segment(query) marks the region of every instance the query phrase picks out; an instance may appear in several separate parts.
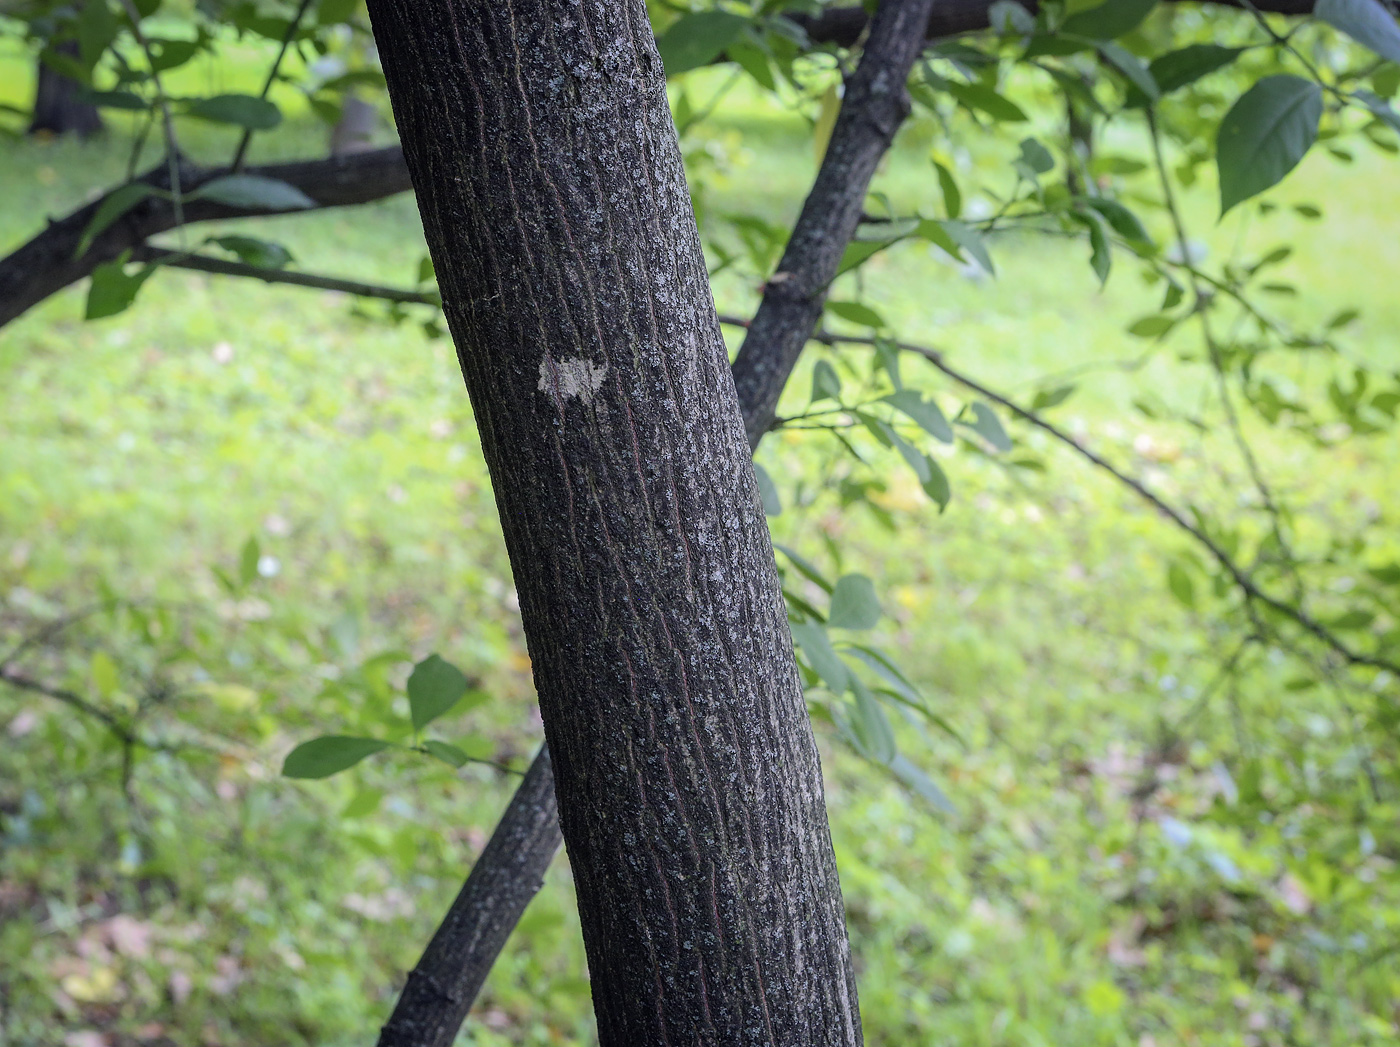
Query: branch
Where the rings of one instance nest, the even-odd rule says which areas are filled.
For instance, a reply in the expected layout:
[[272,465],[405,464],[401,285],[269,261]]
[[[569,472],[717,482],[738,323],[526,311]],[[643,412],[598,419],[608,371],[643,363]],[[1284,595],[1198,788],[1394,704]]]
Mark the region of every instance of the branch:
[[127,726],[110,713],[73,692],[46,684],[22,673],[8,664],[0,665],[0,680],[19,689],[41,694],[67,705],[99,721],[118,739],[125,745],[143,744]]
[[256,279],[271,284],[283,284],[341,292],[357,296],[402,303],[440,306],[440,297],[437,292],[399,289],[307,273],[261,267],[204,255],[172,251],[148,245],[143,245],[133,249],[131,259],[135,261],[213,274]]
[[[76,250],[94,215],[111,193],[50,224],[48,228],[0,262],[0,328],[64,287],[90,275],[95,268],[144,243],[149,238],[177,227],[180,219],[170,201],[153,196],[136,205],[95,238],[88,250],[79,258]],[[397,146],[347,156],[249,168],[246,173],[285,182],[304,192],[320,208],[364,204],[411,189],[401,149]],[[230,168],[202,169],[183,161],[177,176],[183,192],[183,223],[300,213],[249,207],[235,207],[190,197],[202,184],[233,173]],[[164,191],[171,190],[171,176],[162,164],[136,180]]]
[[543,876],[562,844],[549,753],[542,746],[464,885],[408,979],[391,1016],[380,1032],[378,1047],[440,1047],[451,1044],[503,945],[542,884]]
[[905,84],[923,46],[922,29],[929,24],[930,11],[943,8],[931,0],[885,0],[876,11],[859,64],[846,84],[844,96],[816,181],[806,200],[778,268],[767,283],[763,298],[733,365],[735,385],[746,416],[746,427],[751,447],[755,447],[774,420],[778,398],[798,358],[819,321],[827,287],[837,275],[839,264],[860,220],[865,197],[876,168],[911,108]]
[[[903,342],[892,342],[898,349],[921,357],[946,376],[1046,433],[1133,491],[1201,545],[1224,570],[1248,600],[1260,603],[1293,622],[1320,641],[1351,665],[1385,670],[1400,678],[1400,663],[1380,656],[1357,651],[1307,612],[1265,591],[1251,577],[1212,537],[1140,480],[1124,472],[1095,452],[1079,444],[1072,436],[1037,413],[1018,404],[947,363],[940,352],[931,348]],[[813,340],[827,345],[848,344],[875,345],[876,338],[840,335],[820,331],[813,335]],[[740,318],[721,316],[721,323],[744,327],[748,323]]]
[[[260,99],[266,99],[277,77],[278,72],[289,48],[310,5],[311,0],[302,0],[298,8],[286,29],[277,54],[270,68],[259,96]],[[241,136],[229,166],[235,172],[241,170],[254,132],[252,127],[247,127]]]
[[[851,47],[858,41],[871,19],[862,6],[835,6],[824,8],[817,16],[793,12],[783,15],[804,29],[813,43]],[[935,40],[990,28],[991,0],[941,0],[934,7],[928,19],[925,34],[926,39]],[[1291,15],[1308,15],[1314,10],[1314,0],[1264,0],[1252,3],[1247,0],[1204,0],[1209,3],[1236,8],[1252,9],[1268,13]],[[1017,0],[1033,14],[1038,10],[1037,0]],[[1172,0],[1177,3],[1196,2],[1201,0]]]

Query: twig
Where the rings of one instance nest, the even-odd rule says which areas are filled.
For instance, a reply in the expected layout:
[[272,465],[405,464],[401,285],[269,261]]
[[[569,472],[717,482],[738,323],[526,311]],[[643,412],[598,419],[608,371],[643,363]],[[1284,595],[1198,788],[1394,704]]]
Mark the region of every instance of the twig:
[[157,103],[161,111],[167,154],[166,160],[170,182],[171,202],[177,229],[183,226],[183,210],[179,168],[180,157],[169,100],[164,89],[151,47],[140,26],[141,16],[132,0],[120,0],[131,24],[133,35],[145,55],[156,91]]
[[[1193,297],[1193,310],[1199,319],[1202,335],[1216,380],[1218,392],[1230,430],[1253,483],[1261,498],[1270,521],[1272,534],[1290,565],[1294,560],[1290,544],[1283,532],[1281,513],[1244,432],[1229,386],[1220,345],[1214,336],[1209,317],[1210,300],[1202,291],[1194,266],[1190,265],[1189,238],[1166,167],[1154,105],[1149,105],[1146,114],[1155,165],[1163,191],[1166,207],[1176,234],[1178,249],[1185,264]],[[1303,594],[1302,584],[1295,567],[1291,572],[1295,583],[1294,600],[1301,602]]]
[[[259,95],[259,99],[266,99],[276,78],[281,64],[298,30],[301,21],[310,5],[311,0],[301,0],[299,7],[287,27],[278,52]],[[254,129],[250,127],[245,129],[237,146],[230,165],[231,170],[235,173],[241,171]]]
[[[1237,562],[1208,534],[1190,521],[1182,511],[1171,505],[1142,481],[1126,473],[1095,452],[1081,445],[1070,435],[1035,412],[1025,408],[947,363],[939,351],[923,346],[890,340],[888,344],[922,358],[948,377],[1046,433],[1113,477],[1157,509],[1180,529],[1195,539],[1225,571],[1248,599],[1264,605],[1300,626],[1352,665],[1383,669],[1400,678],[1400,662],[1355,650],[1305,611],[1263,590]],[[826,345],[848,344],[874,345],[878,339],[864,336],[840,335],[818,330],[811,339]],[[721,315],[721,323],[745,328],[749,322],[741,318]]]
[[44,683],[26,675],[9,665],[0,665],[0,680],[17,688],[41,694],[63,703],[99,721],[116,737],[126,745],[135,744],[138,740],[130,729],[112,714],[73,692]]
[[380,299],[399,303],[418,304],[440,307],[440,298],[437,292],[399,289],[307,273],[273,269],[192,253],[169,251],[148,245],[143,245],[133,249],[131,257],[134,261],[214,274],[255,279],[271,284],[284,284],[346,293],[360,297]]

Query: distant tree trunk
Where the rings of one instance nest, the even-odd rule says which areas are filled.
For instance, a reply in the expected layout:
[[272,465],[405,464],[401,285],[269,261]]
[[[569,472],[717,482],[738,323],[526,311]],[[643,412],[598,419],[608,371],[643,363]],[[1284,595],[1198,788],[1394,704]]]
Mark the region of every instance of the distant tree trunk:
[[[29,134],[47,133],[55,135],[74,134],[86,138],[102,132],[105,126],[97,108],[82,98],[82,85],[51,68],[42,61],[37,61],[37,88]],[[56,51],[74,57],[78,55],[77,41],[67,41],[54,46]]]
[[373,138],[379,122],[378,112],[372,104],[348,93],[342,103],[341,116],[331,131],[329,151],[331,156],[336,157],[368,151],[374,148]]
[[661,68],[642,0],[520,0],[498,5],[459,0],[370,0],[370,12],[402,141],[500,509],[556,777],[560,821],[575,877],[601,1043],[606,1047],[672,1044],[854,1045],[861,1042],[854,982],[816,752],[797,674],[781,592],[691,208]]

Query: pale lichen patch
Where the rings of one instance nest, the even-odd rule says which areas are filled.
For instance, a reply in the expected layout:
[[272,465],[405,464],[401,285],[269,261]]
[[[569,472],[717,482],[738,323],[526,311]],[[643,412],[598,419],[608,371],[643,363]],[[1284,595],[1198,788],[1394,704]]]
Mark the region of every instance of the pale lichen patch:
[[607,370],[606,364],[596,364],[584,358],[568,358],[556,361],[547,356],[540,364],[538,390],[550,395],[556,395],[562,399],[578,396],[584,403],[588,403],[601,386]]

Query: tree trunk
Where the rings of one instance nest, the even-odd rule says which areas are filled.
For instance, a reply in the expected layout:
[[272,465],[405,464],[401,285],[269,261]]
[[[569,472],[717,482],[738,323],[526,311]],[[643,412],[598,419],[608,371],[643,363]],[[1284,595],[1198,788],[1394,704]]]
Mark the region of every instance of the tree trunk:
[[501,512],[556,778],[560,820],[575,876],[601,1044],[859,1044],[855,991],[815,746],[806,714],[773,558],[708,284],[657,55],[642,0],[523,0],[501,5],[454,0],[371,1],[370,10],[401,138]]
[[[37,60],[37,88],[29,134],[47,133],[52,135],[75,134],[86,139],[105,130],[100,113],[95,106],[83,100],[80,83]],[[67,41],[55,45],[55,50],[63,54],[76,57],[78,53],[77,41]]]

